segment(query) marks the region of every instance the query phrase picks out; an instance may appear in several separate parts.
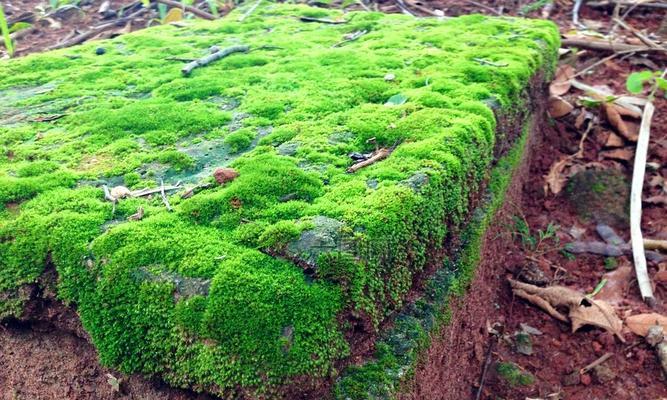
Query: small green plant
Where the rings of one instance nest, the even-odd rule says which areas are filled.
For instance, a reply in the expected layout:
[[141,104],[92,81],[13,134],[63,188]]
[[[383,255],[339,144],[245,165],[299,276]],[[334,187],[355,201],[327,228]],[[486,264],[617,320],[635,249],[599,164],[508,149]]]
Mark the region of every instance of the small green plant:
[[610,271],[615,270],[618,266],[618,261],[613,257],[606,257],[604,261],[604,266],[605,270]]
[[530,385],[534,383],[534,379],[533,375],[527,372],[522,371],[519,366],[513,363],[509,362],[502,362],[497,364],[496,369],[499,376],[509,383],[509,385],[513,387],[518,386],[525,386]]
[[629,92],[635,94],[639,94],[643,92],[646,85],[648,85],[649,91],[649,98],[652,98],[658,90],[667,91],[667,80],[664,72],[645,70],[640,72],[635,72],[629,75],[626,82],[626,87]]
[[[559,237],[556,234],[560,226],[550,222],[544,230],[539,230],[535,231],[531,229],[525,217],[521,215],[519,216],[516,215],[513,217],[514,225],[513,237],[519,240],[524,251],[534,256],[541,255],[561,249]],[[547,242],[552,242],[551,246],[547,246]]]
[[4,13],[4,9],[0,3],[0,32],[3,37],[5,47],[10,57],[13,55],[14,51],[13,43],[10,35],[10,31],[8,25],[7,20]]

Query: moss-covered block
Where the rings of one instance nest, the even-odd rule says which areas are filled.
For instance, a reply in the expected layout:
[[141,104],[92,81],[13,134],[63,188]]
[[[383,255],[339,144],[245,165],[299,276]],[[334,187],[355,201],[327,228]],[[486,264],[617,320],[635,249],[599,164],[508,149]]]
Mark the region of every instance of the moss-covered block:
[[[536,76],[552,69],[559,42],[557,29],[548,22],[476,15],[444,20],[359,12],[342,16],[339,11],[265,3],[241,23],[237,13],[215,22],[188,22],[189,27],[159,26],[106,41],[0,62],[0,317],[18,316],[26,299],[21,289],[36,282],[49,264],[58,271],[58,298],[76,308],[104,364],[126,371],[160,376],[172,385],[229,396],[279,396],[290,383],[305,391],[339,376],[353,350],[348,340],[354,331],[371,334],[405,306],[406,296],[447,254],[446,242],[462,234],[472,212],[471,203],[491,181],[498,144],[518,134],[497,129],[497,117],[522,120],[528,113],[526,89]],[[102,185],[139,187],[181,182],[190,186],[208,182],[217,167],[232,167],[240,174],[234,181],[204,189],[189,197],[171,191],[172,213],[163,206],[160,196],[122,199],[115,206],[104,199]],[[183,76],[178,58],[202,58],[213,44],[221,48],[239,44],[249,45],[252,51],[234,54]],[[395,148],[388,158],[353,173],[346,173],[355,155],[372,153],[378,147]],[[406,316],[395,323],[408,328],[410,342],[422,343],[426,330]],[[345,18],[349,22],[337,25],[303,22],[297,17]],[[142,220],[128,218],[142,208]],[[365,32],[354,41],[344,41],[357,32]],[[383,374],[381,366],[365,375]],[[107,53],[97,56],[95,48],[104,47]],[[449,290],[465,286],[458,279]],[[378,341],[378,351],[392,347]],[[438,272],[448,276],[446,263]]]

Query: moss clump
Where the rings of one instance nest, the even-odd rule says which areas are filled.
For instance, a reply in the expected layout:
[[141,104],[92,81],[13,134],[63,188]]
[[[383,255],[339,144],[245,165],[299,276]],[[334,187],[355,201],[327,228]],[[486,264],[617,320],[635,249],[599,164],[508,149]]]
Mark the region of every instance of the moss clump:
[[534,383],[534,376],[527,372],[522,371],[516,364],[509,362],[501,362],[496,365],[496,370],[500,378],[504,380],[511,386],[525,386],[530,385]]
[[[0,125],[0,300],[4,314],[21,312],[20,286],[35,282],[49,260],[58,272],[58,297],[76,308],[104,363],[125,371],[159,375],[172,384],[233,397],[239,393],[270,396],[283,384],[335,377],[337,363],[350,353],[344,336],[351,327],[338,322],[343,312],[351,312],[372,322],[374,328],[402,306],[414,280],[449,236],[459,231],[469,212],[469,199],[486,180],[496,142],[494,112],[486,105],[491,98],[508,115],[521,106],[525,87],[538,70],[552,68],[559,32],[549,22],[472,16],[444,21],[358,12],[347,25],[302,24],[295,16],[341,17],[339,12],[298,6],[266,4],[240,23],[234,15],[219,22],[198,22],[188,29],[162,25],[105,42],[106,54],[95,56],[96,43],[0,63],[0,120],[12,122]],[[115,209],[104,199],[101,184],[139,186],[206,181],[217,167],[232,167],[240,174],[235,180],[185,198],[172,194],[173,213],[166,211],[159,197],[121,200]],[[213,45],[226,47],[241,42],[256,50],[229,56],[183,77],[171,56],[199,58]],[[399,144],[389,158],[350,175],[344,171],[354,162],[348,155]],[[48,122],[14,116],[65,113],[63,118]],[[345,35],[361,30],[369,32],[353,42],[333,48]],[[145,211],[142,221],[127,220],[141,207]],[[508,65],[502,68],[478,63],[479,58]],[[396,94],[407,101],[385,105]],[[393,82],[383,79],[388,72],[395,75]],[[304,276],[304,266],[315,272]],[[414,341],[424,336],[416,329]]]

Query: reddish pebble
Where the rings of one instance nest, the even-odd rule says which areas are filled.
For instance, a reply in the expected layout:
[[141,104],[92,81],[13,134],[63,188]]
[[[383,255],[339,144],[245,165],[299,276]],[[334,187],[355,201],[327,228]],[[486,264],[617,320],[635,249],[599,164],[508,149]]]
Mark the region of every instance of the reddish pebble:
[[214,177],[217,183],[221,185],[232,181],[238,177],[239,173],[235,170],[231,168],[219,168],[214,171]]
[[591,376],[588,374],[582,374],[580,378],[581,383],[586,386],[590,385],[591,383]]
[[603,345],[596,341],[593,341],[592,344],[593,349],[596,353],[600,353],[603,349]]

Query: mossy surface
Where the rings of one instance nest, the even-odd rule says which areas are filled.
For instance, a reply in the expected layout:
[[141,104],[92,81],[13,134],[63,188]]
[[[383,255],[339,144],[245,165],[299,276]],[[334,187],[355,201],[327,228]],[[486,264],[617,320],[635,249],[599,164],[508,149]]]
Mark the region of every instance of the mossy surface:
[[[125,371],[159,375],[172,384],[225,395],[273,393],[281,384],[337,376],[337,367],[350,351],[344,332],[352,328],[338,317],[350,313],[376,326],[402,305],[415,277],[425,268],[430,252],[437,252],[470,212],[468,201],[487,179],[497,138],[494,111],[518,115],[529,79],[540,70],[551,68],[558,45],[558,30],[550,22],[468,16],[444,21],[374,13],[350,13],[347,24],[335,25],[300,22],[297,16],[342,17],[337,11],[265,4],[241,23],[234,14],[218,22],[193,22],[190,27],[160,26],[106,41],[0,63],[0,318],[21,312],[21,285],[34,283],[50,262],[58,273],[58,297],[76,308],[104,363]],[[176,193],[169,197],[175,212],[167,212],[159,197],[122,199],[114,209],[104,198],[101,184],[141,187],[210,180],[214,168],[230,166],[240,173],[236,180],[183,199]],[[183,77],[175,57],[196,58],[207,54],[209,46],[225,47],[237,44],[251,45],[251,52],[234,54]],[[396,145],[390,157],[350,175],[351,154]],[[347,34],[368,31],[358,39],[334,48]],[[127,219],[141,207],[145,214],[139,222]],[[384,104],[396,94],[406,102]],[[94,51],[101,46],[108,50],[101,56]]]

